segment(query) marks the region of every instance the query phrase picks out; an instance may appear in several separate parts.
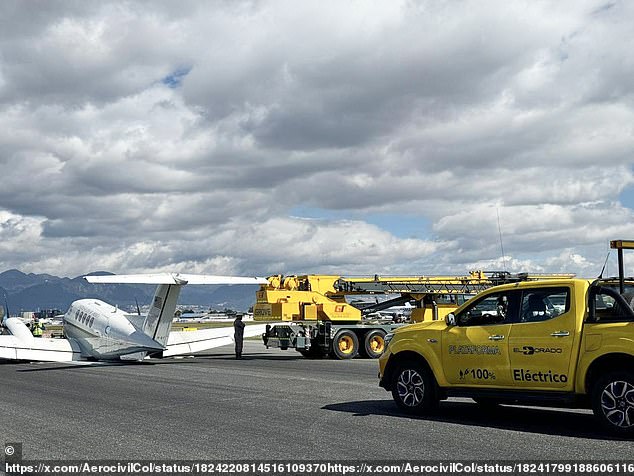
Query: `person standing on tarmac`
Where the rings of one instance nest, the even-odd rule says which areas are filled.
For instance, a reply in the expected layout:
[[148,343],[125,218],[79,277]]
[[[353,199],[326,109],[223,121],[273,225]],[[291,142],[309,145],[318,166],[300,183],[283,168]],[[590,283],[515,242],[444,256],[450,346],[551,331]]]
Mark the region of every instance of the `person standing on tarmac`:
[[34,337],[42,337],[43,333],[43,329],[42,324],[38,321],[40,320],[35,320],[34,325],[34,327],[32,333]]
[[242,314],[238,314],[235,319],[233,324],[234,328],[235,352],[235,359],[241,359],[242,357],[243,343],[245,323],[242,320]]

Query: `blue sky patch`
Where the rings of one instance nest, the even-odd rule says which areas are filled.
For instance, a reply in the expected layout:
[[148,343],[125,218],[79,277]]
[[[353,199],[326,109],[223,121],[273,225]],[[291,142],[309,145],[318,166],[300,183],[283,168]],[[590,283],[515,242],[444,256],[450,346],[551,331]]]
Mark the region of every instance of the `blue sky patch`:
[[391,233],[399,238],[409,238],[426,239],[430,234],[431,222],[428,220],[419,216],[403,214],[365,213],[359,211],[349,210],[331,210],[315,207],[297,206],[291,210],[290,215],[298,217],[328,220],[358,220],[375,225]]
[[634,209],[634,186],[630,186],[625,188],[620,194],[619,199],[622,205],[630,209]]
[[178,87],[181,85],[184,78],[191,70],[191,67],[186,67],[184,68],[180,68],[176,70],[170,74],[164,77],[161,81],[164,84],[173,89]]

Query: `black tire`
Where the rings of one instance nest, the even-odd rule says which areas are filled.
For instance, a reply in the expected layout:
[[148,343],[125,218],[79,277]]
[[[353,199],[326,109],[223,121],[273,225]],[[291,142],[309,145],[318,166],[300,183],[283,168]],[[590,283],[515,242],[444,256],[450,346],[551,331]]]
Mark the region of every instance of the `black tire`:
[[592,388],[592,405],[594,414],[604,428],[609,431],[616,434],[630,436],[634,435],[634,372],[624,370],[611,372],[599,378]]
[[332,356],[341,360],[354,358],[358,354],[359,348],[359,344],[358,339],[355,333],[349,330],[340,330],[335,336],[332,342]]
[[392,396],[398,406],[403,410],[409,413],[416,414],[421,414],[429,412],[436,408],[438,401],[435,379],[429,369],[423,364],[411,361],[406,361],[399,364],[392,374]]
[[366,333],[364,337],[364,355],[372,359],[377,359],[384,353],[385,349],[385,338],[386,332],[380,329],[376,329]]

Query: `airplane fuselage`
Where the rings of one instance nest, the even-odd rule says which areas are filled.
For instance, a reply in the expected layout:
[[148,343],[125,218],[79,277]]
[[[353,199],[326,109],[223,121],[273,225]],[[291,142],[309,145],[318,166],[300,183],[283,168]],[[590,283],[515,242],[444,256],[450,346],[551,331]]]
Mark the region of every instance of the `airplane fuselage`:
[[118,359],[125,355],[136,354],[135,358],[143,358],[147,352],[155,352],[163,350],[162,346],[142,331],[140,327],[134,324],[129,316],[118,308],[99,300],[93,299],[84,299],[73,302],[69,309],[64,316],[64,332],[66,337],[76,341],[85,357],[106,360]]

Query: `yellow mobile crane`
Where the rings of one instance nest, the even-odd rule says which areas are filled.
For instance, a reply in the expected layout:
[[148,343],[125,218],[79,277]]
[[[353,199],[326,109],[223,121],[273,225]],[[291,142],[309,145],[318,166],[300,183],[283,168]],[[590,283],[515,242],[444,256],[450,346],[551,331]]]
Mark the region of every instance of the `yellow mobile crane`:
[[[408,321],[413,322],[442,319],[475,294],[496,285],[529,280],[570,277],[562,274],[513,274],[502,272],[473,271],[464,276],[374,277],[345,277],[329,275],[270,276],[266,285],[261,285],[256,295],[256,303],[254,307],[254,319],[258,321],[282,321],[278,324],[268,324],[263,339],[265,346],[283,349],[294,348],[307,357],[319,358],[328,355],[340,359],[348,359],[360,354],[370,358],[378,358],[385,349],[384,336],[403,324],[398,313],[388,314],[384,310],[405,304],[413,303]],[[396,295],[398,297],[374,303],[351,303],[346,299],[357,295]]]

